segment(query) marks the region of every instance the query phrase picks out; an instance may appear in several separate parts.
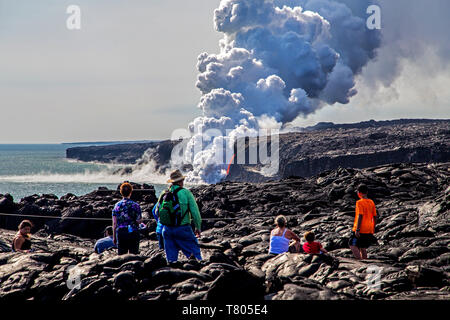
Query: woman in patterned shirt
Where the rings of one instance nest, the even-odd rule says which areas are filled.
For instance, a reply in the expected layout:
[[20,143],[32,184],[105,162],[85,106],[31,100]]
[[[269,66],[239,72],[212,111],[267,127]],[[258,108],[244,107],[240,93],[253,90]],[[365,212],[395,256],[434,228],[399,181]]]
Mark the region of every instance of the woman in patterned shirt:
[[118,254],[120,255],[130,253],[135,254],[139,254],[139,240],[140,242],[139,225],[142,219],[141,210],[139,204],[131,200],[130,197],[133,190],[132,186],[127,182],[120,185],[120,192],[123,197],[123,199],[116,204],[112,212],[113,220],[113,241],[118,247]]

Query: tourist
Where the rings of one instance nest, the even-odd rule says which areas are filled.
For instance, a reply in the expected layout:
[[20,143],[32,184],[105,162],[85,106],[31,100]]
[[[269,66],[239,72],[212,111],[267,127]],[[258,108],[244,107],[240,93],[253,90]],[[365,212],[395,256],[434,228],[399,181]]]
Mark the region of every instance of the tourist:
[[304,234],[304,238],[306,241],[303,245],[303,251],[308,254],[322,254],[322,253],[326,254],[328,253],[323,247],[320,242],[313,241],[315,240],[315,236],[314,232],[310,231],[309,231]]
[[157,241],[158,239],[159,248],[162,250],[164,250],[164,242],[163,238],[162,233],[163,226],[159,220],[159,218],[157,214],[157,211],[160,205],[159,200],[155,205],[152,210],[152,213],[157,223],[156,231]]
[[377,241],[374,236],[376,220],[376,208],[374,202],[367,197],[368,193],[368,187],[362,184],[358,189],[358,197],[361,199],[356,202],[355,217],[351,236],[349,242],[350,249],[351,249],[355,258],[359,260],[363,259],[367,259],[367,248],[373,243]]
[[120,192],[123,197],[123,199],[116,204],[112,212],[113,220],[113,241],[118,247],[118,254],[120,255],[130,253],[135,254],[139,254],[139,245],[140,237],[139,226],[142,217],[141,213],[141,209],[138,203],[135,202],[130,199],[133,189],[130,183],[126,182],[120,186]]
[[331,256],[326,249],[324,249],[321,243],[317,241],[315,241],[315,236],[314,232],[310,231],[309,231],[304,234],[304,238],[306,241],[303,245],[303,251],[308,254],[314,255],[318,255],[324,262],[330,265],[334,268],[337,268],[339,264],[339,261]]
[[32,225],[31,221],[27,220],[23,220],[19,225],[18,227],[18,231],[12,242],[12,251],[19,252],[23,252],[27,253],[32,251],[31,248],[31,229],[33,225]]
[[281,215],[275,218],[276,227],[271,233],[270,238],[269,253],[274,254],[281,254],[287,252],[298,253],[300,250],[300,238],[293,232],[287,228],[287,220],[285,216]]
[[[158,205],[155,212],[162,226],[162,233],[166,258],[169,264],[178,262],[178,254],[180,249],[186,257],[193,260],[202,260],[200,248],[196,237],[200,237],[201,233],[201,218],[198,206],[192,193],[188,189],[184,188],[184,180],[185,178],[179,170],[175,170],[170,175],[168,182],[170,185],[168,189],[161,194],[158,201]],[[192,219],[195,227],[195,235],[191,227]]]
[[110,226],[106,227],[106,228],[104,232],[104,238],[99,239],[96,243],[94,247],[94,251],[99,254],[108,249],[113,248],[117,248],[117,247],[114,242],[113,237],[113,228]]

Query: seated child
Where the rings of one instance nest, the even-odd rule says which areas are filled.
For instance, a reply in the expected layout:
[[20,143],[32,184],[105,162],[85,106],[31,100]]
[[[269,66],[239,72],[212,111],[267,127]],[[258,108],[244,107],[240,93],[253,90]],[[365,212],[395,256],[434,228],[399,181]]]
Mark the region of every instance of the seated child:
[[303,245],[303,249],[305,253],[311,254],[315,254],[328,253],[322,246],[320,242],[313,241],[315,240],[315,234],[311,231],[309,231],[304,234],[304,237],[306,241]]
[[315,234],[311,231],[309,231],[304,234],[304,237],[306,241],[303,245],[303,251],[308,254],[315,254],[320,255],[320,256],[324,262],[336,268],[337,268],[338,264],[338,261],[328,254],[327,250],[324,249],[320,242],[314,241],[315,239]]

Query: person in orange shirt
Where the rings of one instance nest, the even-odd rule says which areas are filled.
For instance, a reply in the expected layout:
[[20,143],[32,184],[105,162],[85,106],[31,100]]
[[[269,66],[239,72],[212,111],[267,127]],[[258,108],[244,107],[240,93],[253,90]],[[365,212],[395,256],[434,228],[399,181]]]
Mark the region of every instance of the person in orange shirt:
[[351,236],[349,242],[349,246],[357,260],[367,259],[367,248],[376,240],[374,236],[376,220],[376,208],[374,202],[367,197],[368,193],[368,189],[366,185],[360,185],[358,188],[358,195],[359,199],[356,204],[355,217]]

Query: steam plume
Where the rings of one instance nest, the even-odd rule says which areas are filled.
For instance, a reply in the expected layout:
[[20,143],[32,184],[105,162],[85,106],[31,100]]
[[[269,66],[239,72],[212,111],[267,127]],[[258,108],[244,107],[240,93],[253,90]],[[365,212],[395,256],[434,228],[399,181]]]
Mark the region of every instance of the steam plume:
[[[355,88],[355,77],[369,61],[376,56],[376,50],[381,44],[379,31],[366,29],[366,14],[346,6],[345,1],[321,0],[222,0],[219,7],[214,13],[214,22],[216,30],[223,33],[218,54],[203,53],[199,55],[197,67],[200,73],[196,84],[202,95],[198,106],[204,114],[193,120],[188,127],[192,134],[185,153],[186,162],[193,161],[193,170],[188,173],[188,182],[198,182],[215,183],[225,176],[226,164],[220,164],[214,159],[218,152],[222,152],[226,145],[230,146],[239,135],[255,136],[267,123],[276,124],[280,127],[300,116],[304,117],[314,112],[326,104],[331,105],[337,103],[346,104],[357,92]],[[359,5],[364,5],[369,6],[369,1],[359,1]],[[215,130],[213,135],[204,132],[211,129]],[[200,143],[201,151],[197,148]]]

